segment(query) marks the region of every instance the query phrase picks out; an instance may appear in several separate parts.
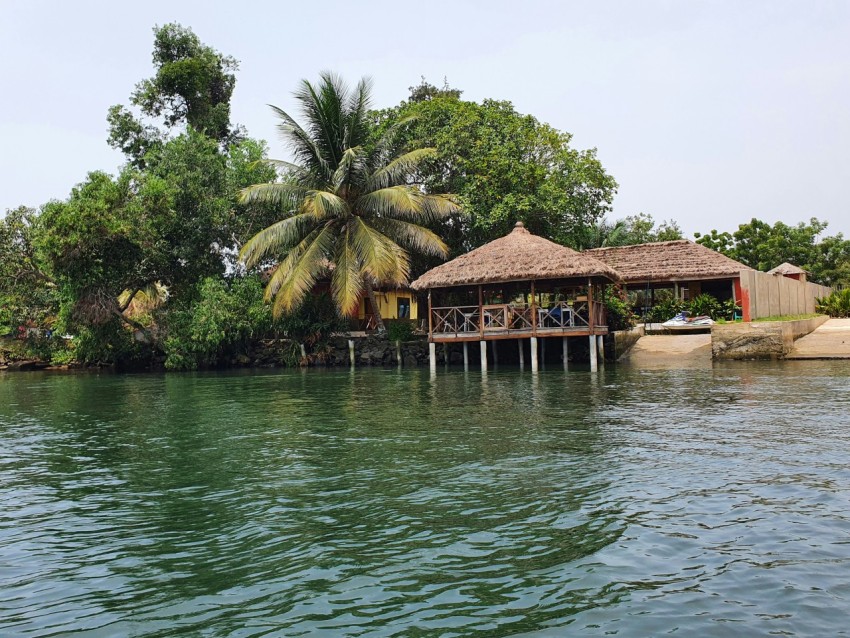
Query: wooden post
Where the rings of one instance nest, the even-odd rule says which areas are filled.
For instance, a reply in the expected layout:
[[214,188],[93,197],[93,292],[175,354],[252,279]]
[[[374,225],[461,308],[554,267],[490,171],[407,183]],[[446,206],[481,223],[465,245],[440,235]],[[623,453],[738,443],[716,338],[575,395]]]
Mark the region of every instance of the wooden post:
[[540,340],[541,354],[541,364],[545,369],[546,351],[546,339],[544,338]]
[[398,367],[402,367],[402,361],[401,342],[400,340],[396,340],[395,345],[396,343],[396,355],[397,363]]
[[497,341],[490,341],[491,345],[494,364],[494,366],[498,366],[499,361],[498,360]]
[[569,348],[568,343],[568,337],[564,336],[566,337],[562,337],[562,355],[564,371],[568,369],[568,352]]
[[[531,280],[531,303],[532,335],[536,337],[537,331],[537,307],[535,293],[535,281]],[[536,352],[534,347],[532,347],[532,367],[536,372],[536,367],[535,363],[536,357]]]
[[597,371],[597,352],[596,339],[595,335],[590,334],[589,339],[589,345],[590,367],[591,371]]
[[487,342],[481,339],[480,344],[481,370],[486,373],[487,369]]
[[444,342],[443,347],[444,365],[448,366],[450,362],[449,351],[449,346],[447,342]]
[[464,340],[463,345],[463,349],[464,371],[468,371],[469,367],[469,363],[468,342]]
[[517,339],[519,361],[520,369],[524,369],[524,356],[523,339]]
[[538,350],[537,337],[532,336],[530,340],[531,360],[531,368],[532,372],[537,372],[539,368],[538,361]]
[[479,309],[479,327],[481,340],[483,340],[484,334],[484,327],[483,302],[483,292],[482,287],[480,284],[478,287]]
[[432,295],[430,289],[428,292],[428,329],[429,341],[431,341],[433,336],[432,313]]
[[604,365],[605,360],[604,337],[603,335],[597,335],[597,345],[598,353],[600,358],[600,362]]
[[429,343],[429,365],[431,373],[436,373],[437,364],[436,357],[436,345],[433,341]]
[[353,369],[355,366],[355,344],[353,339],[349,339],[348,342],[349,357],[350,365]]

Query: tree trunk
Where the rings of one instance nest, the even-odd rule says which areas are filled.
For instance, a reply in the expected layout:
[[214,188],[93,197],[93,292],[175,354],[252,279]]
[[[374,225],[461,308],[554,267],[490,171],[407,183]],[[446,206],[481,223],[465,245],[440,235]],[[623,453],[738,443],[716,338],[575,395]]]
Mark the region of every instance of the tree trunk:
[[364,287],[372,309],[376,322],[376,328],[378,333],[386,333],[386,328],[382,318],[376,299],[374,290],[371,283],[367,275],[364,279]]

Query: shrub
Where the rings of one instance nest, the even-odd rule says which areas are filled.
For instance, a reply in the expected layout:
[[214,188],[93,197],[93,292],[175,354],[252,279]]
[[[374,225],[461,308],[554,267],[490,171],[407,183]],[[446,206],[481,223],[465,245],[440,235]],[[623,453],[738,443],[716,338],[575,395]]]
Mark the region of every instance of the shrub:
[[827,314],[831,317],[838,317],[843,318],[850,317],[850,287],[842,290],[833,292],[826,297],[817,299],[816,310],[820,313]]
[[607,322],[610,330],[615,331],[628,329],[632,327],[636,324],[636,317],[626,300],[623,292],[617,286],[607,286],[604,291],[603,298],[607,313]]

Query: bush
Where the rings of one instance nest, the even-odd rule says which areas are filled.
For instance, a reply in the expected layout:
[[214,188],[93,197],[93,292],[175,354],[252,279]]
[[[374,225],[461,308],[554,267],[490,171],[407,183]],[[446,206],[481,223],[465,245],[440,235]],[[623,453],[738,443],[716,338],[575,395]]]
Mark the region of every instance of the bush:
[[626,300],[625,296],[619,288],[615,286],[607,286],[603,293],[603,301],[605,305],[607,313],[607,321],[609,329],[613,331],[629,329],[636,324],[636,317]]
[[409,341],[413,338],[414,332],[414,322],[405,320],[387,320],[387,336],[390,341]]
[[850,317],[850,287],[842,290],[833,292],[826,297],[817,299],[816,310],[820,313],[827,314],[831,317],[843,318]]

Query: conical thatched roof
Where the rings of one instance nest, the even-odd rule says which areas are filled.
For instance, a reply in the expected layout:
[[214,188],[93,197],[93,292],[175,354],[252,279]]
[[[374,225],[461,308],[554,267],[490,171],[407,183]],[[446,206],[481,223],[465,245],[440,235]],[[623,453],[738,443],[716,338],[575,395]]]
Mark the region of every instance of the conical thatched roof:
[[415,290],[518,281],[603,277],[612,281],[620,281],[617,271],[588,254],[583,254],[530,233],[519,221],[511,233],[460,256],[427,272],[410,285]]
[[627,283],[684,281],[717,278],[735,278],[744,270],[752,270],[751,268],[707,247],[688,240],[669,241],[625,246],[592,249],[584,252],[593,256],[614,268],[622,275],[622,280]]
[[778,266],[768,271],[768,274],[774,274],[786,276],[791,275],[808,274],[807,271],[799,267],[788,262],[784,262]]

